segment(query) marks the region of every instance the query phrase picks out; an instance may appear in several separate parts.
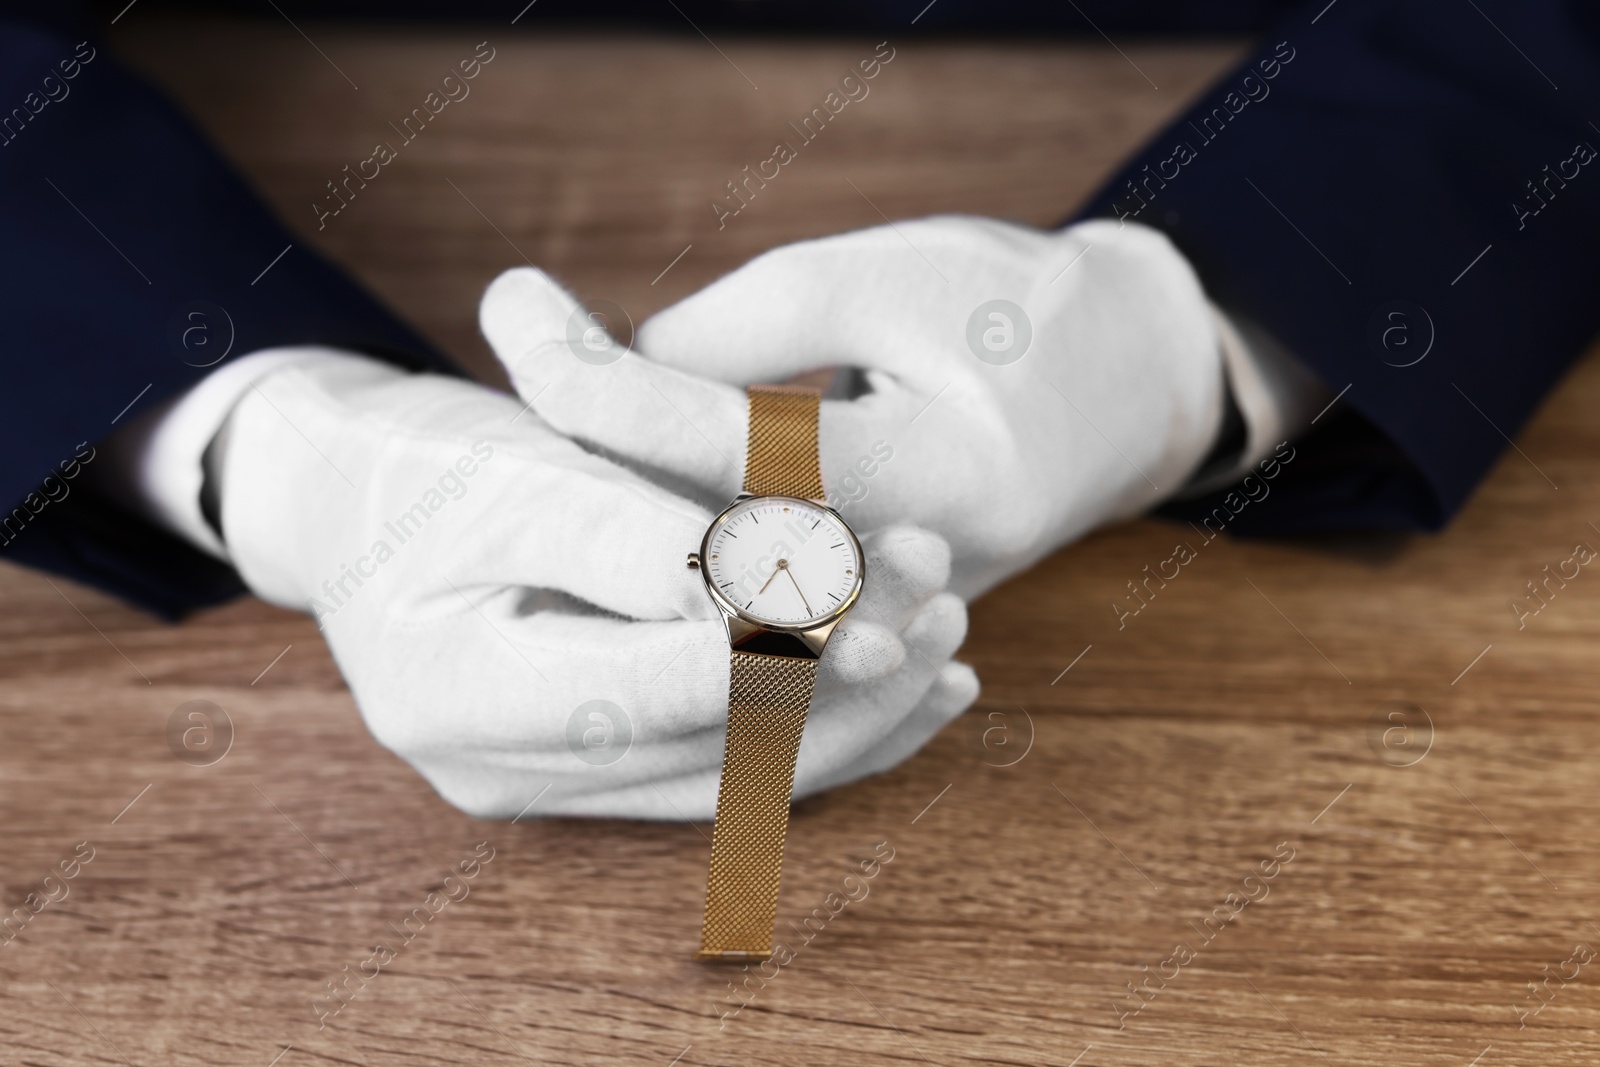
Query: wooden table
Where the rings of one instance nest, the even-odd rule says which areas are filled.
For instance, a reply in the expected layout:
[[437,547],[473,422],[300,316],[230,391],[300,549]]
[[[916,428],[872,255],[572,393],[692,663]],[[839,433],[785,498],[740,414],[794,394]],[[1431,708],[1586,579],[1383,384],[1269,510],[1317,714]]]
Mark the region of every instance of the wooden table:
[[[707,850],[699,828],[607,822],[479,822],[457,813],[369,736],[310,620],[246,600],[167,627],[88,589],[1,568],[3,908],[17,907],[83,841],[94,854],[0,953],[0,1061],[9,1064],[813,1064],[891,1062],[1047,1064],[1592,1064],[1600,1011],[1596,861],[1600,580],[1585,570],[1520,630],[1507,602],[1581,541],[1597,546],[1600,367],[1590,360],[1559,390],[1445,536],[1394,542],[1212,543],[1121,630],[1110,604],[1187,531],[1142,521],[1093,535],[976,604],[966,653],[986,682],[978,706],[896,772],[803,804],[791,828],[783,920],[821,906],[865,848],[890,841],[895,859],[736,1015],[727,972],[691,964]],[[1055,221],[1118,159],[1238,55],[1235,46],[980,44],[903,43],[870,91],[721,231],[707,203],[876,43],[539,38],[506,27],[361,30],[281,23],[180,25],[135,10],[118,27],[124,52],[170,87],[311,242],[342,260],[451,352],[492,378],[474,307],[487,280],[524,257],[641,318],[776,242],[943,210]],[[484,38],[498,51],[473,86],[319,234],[310,202]],[[311,1002],[370,953],[482,841],[494,850],[463,900],[449,905],[320,1031]],[[176,758],[167,737],[174,709],[194,699],[224,707],[236,734],[221,760],[196,766]]]

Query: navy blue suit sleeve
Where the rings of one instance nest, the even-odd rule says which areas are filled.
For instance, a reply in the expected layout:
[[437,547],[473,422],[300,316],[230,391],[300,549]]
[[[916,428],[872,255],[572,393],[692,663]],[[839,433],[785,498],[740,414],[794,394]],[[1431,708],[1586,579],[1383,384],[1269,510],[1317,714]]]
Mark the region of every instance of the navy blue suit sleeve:
[[0,319],[0,556],[101,586],[167,617],[228,597],[242,588],[229,569],[89,494],[75,479],[93,458],[95,444],[139,412],[199,381],[226,352],[230,358],[274,345],[321,343],[361,351],[412,367],[455,372],[446,359],[341,271],[300,242],[174,107],[94,43],[20,21],[0,21]]
[[[1600,162],[1596,162],[1600,113],[1600,12],[1591,4],[1553,0],[1483,0],[1466,5],[1415,0],[1315,0],[1279,22],[1256,52],[1157,137],[1093,198],[1080,216],[1116,216],[1162,229],[1183,249],[1217,302],[1262,324],[1342,396],[1299,447],[1290,468],[1261,502],[1230,509],[1236,533],[1439,527],[1456,511],[1564,371],[1600,330]],[[1215,513],[1220,497],[1167,509],[1186,517]]]

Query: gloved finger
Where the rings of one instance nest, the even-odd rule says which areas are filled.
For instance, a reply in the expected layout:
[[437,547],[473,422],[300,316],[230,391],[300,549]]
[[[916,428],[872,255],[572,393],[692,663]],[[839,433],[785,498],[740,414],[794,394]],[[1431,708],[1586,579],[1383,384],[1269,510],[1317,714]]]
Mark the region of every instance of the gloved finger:
[[775,248],[647,320],[638,330],[637,347],[655,361],[735,384],[777,380],[832,364],[882,370],[908,383],[927,380],[943,369],[931,353],[964,351],[975,307],[999,295],[1027,293],[1037,282],[1056,278],[1100,237],[1093,223],[1058,231],[1044,231],[995,219],[951,215],[905,221]]
[[[923,601],[897,633],[906,651],[904,666],[877,689],[873,705],[849,712],[855,719],[842,721],[837,718],[839,703],[832,693],[819,690],[818,708],[808,722],[807,735],[816,734],[817,757],[833,767],[850,761],[881,739],[899,729],[899,717],[917,705],[930,685],[937,687],[945,683],[945,669],[966,635],[967,617],[965,604],[952,593],[941,592]],[[843,694],[843,703],[851,705],[851,694]],[[965,681],[958,672],[956,680],[964,685]]]
[[553,788],[538,809],[555,815],[643,820],[661,822],[702,822],[707,824],[703,832],[709,847],[720,779],[720,752],[718,748],[718,763],[695,773],[614,788],[603,788],[591,780],[574,780],[564,784],[569,788]]
[[917,752],[950,722],[971,706],[978,696],[980,686],[976,673],[966,664],[950,660],[941,668],[939,681],[928,688],[921,702],[890,731],[846,763],[797,780],[795,796],[799,798],[878,774],[893,768]]
[[[906,618],[902,631],[852,615],[840,625],[823,656],[806,734],[817,754],[809,758],[838,761],[863,750],[896,728],[897,720],[918,703],[927,687],[941,679],[940,668],[966,636],[966,606],[955,596],[940,591],[949,574],[949,554],[942,538],[915,527],[893,527],[868,536],[864,546],[869,558],[869,586],[879,589],[878,603],[896,618]],[[721,727],[723,707],[719,705],[713,715],[713,725]],[[914,650],[919,662],[907,662]]]
[[[572,323],[587,322],[576,300],[540,271],[519,267],[500,276],[491,285],[479,309],[482,328],[520,394],[548,424],[574,439],[646,469],[668,474],[719,495],[732,495],[742,487],[747,436],[747,402],[742,390],[701,372],[690,362],[681,370],[615,347],[596,358],[571,335]],[[885,374],[872,374],[873,391],[850,401],[825,401],[820,415],[823,480],[840,502],[855,494],[864,470],[873,470],[894,445],[889,439],[904,431],[929,403],[954,384],[951,378],[903,381]],[[781,349],[787,341],[777,336],[768,339],[768,348]]]
[[838,696],[845,688],[889,673],[882,668],[888,664],[925,673],[936,672],[939,665],[949,659],[965,637],[967,621],[965,606],[954,594],[940,593],[921,606],[907,625],[897,631],[883,625],[854,619],[849,620],[849,625],[868,628],[887,650],[866,668],[854,671],[843,670],[833,664],[835,645],[845,628],[841,626],[824,655],[817,682],[816,699],[820,705]]
[[[412,763],[449,802],[479,817],[536,817],[558,813],[671,820],[710,818],[714,812],[723,750],[726,706],[726,647],[695,639],[693,648],[668,661],[651,685],[624,693],[615,681],[597,681],[549,705],[513,703],[475,715],[425,716],[421,736],[408,736],[391,714],[386,729],[369,719],[376,737]],[[930,681],[926,673],[902,669],[887,677],[850,689],[845,697],[819,701],[805,734],[819,754],[845,754],[872,744],[915,704]],[[660,636],[702,623],[628,624],[656,631],[641,647],[657,646],[656,661],[669,645]],[[539,689],[502,653],[496,668],[531,691]],[[627,661],[636,680],[656,667],[636,655]],[[550,670],[550,682],[561,685],[560,671]],[[707,657],[722,661],[720,676]],[[589,692],[610,694],[576,701]]]
[[523,452],[503,443],[495,450],[507,456],[481,465],[465,508],[456,504],[430,519],[425,503],[396,520],[437,559],[442,581],[432,595],[450,605],[458,595],[451,588],[520,586],[561,590],[605,609],[638,619],[711,618],[714,613],[699,577],[685,565],[688,553],[698,548],[711,517],[707,511],[569,443],[540,440],[537,448]]
[[[499,598],[477,608],[533,661],[544,663],[554,692],[581,693],[593,687],[597,675],[608,686],[636,694],[632,703],[666,736],[721,726],[727,705],[729,665],[726,632],[720,622],[648,624],[550,611],[503,617],[511,599]],[[908,655],[908,644],[896,629],[872,622],[848,620],[834,632],[819,666],[815,691],[822,693],[857,687],[899,670]],[[950,633],[942,631],[933,643],[941,646],[950,640]]]
[[820,703],[808,718],[797,763],[796,780],[801,787],[814,778],[851,763],[897,730],[904,719],[922,702],[928,691],[941,677],[921,662],[908,662],[898,672],[874,684],[870,696],[857,690]]
[[857,685],[885,675],[899,668],[906,658],[907,649],[899,634],[892,627],[851,617],[846,619],[831,636],[819,665],[816,687],[818,691]]
[[855,690],[839,693],[819,688],[817,702],[808,720],[806,736],[813,750],[809,758],[831,768],[849,762],[899,728],[900,719],[918,705],[929,686],[942,685],[949,658],[964,638],[966,629],[966,606],[952,594],[942,593],[925,602],[898,636],[906,649],[905,664],[891,676],[875,683],[868,699],[863,700]]
[[333,648],[382,641],[414,651],[371,664],[359,657],[342,665],[374,736],[405,757],[456,748],[566,757],[568,720],[581,706],[599,700],[617,706],[638,743],[650,744],[718,727],[727,708],[729,656],[721,621],[632,622],[588,609],[523,611],[523,591],[464,589],[451,613],[364,628],[359,618],[340,613],[330,622],[329,637]]
[[910,525],[896,525],[868,532],[861,539],[866,564],[865,581],[856,608],[841,626],[846,626],[857,616],[883,624],[898,632],[909,622],[915,611],[948,584],[952,554],[946,540],[930,531]]
[[968,620],[965,602],[952,592],[941,592],[926,602],[899,634],[908,647],[908,659],[912,655],[919,656],[925,663],[938,664],[950,659],[960,647],[966,636]]
[[742,392],[732,386],[659,366],[617,346],[604,349],[602,330],[592,353],[582,336],[569,337],[569,323],[585,321],[578,302],[539,270],[516,267],[492,282],[480,306],[480,326],[518,391],[546,422],[566,435],[642,465],[672,473],[702,486],[731,495],[741,485],[746,426],[746,401]]
[[[877,746],[923,699],[931,680],[926,671],[914,672],[908,666],[887,677],[853,689],[840,698],[819,701],[808,718],[797,763],[796,776],[797,796],[812,791],[810,780],[827,773],[835,762],[853,760],[860,752]],[[621,788],[600,788],[599,779],[575,784],[596,787],[581,795],[570,795],[558,801],[558,811],[660,819],[711,819],[714,814],[720,779],[723,733],[719,730],[709,735],[717,743],[708,765],[676,776],[663,776]]]
[[530,378],[519,377],[519,372],[529,368],[528,354],[546,349],[563,351],[573,363],[579,360],[565,345],[571,330],[578,329],[578,343],[581,347],[585,336],[604,350],[612,339],[602,323],[587,318],[578,299],[542,270],[530,267],[515,267],[496,277],[486,290],[479,306],[479,326],[524,401],[532,394],[523,390]]
[[902,668],[886,678],[874,682],[869,690],[865,687],[820,697],[808,718],[799,767],[807,774],[821,774],[853,762],[862,754],[902,728],[903,720],[924,701],[930,689],[943,684],[945,667],[949,661],[931,661],[909,657]]
[[[476,817],[521,819],[565,815],[674,821],[709,821],[714,817],[722,761],[723,731],[711,730],[686,735],[670,745],[635,742],[615,759],[596,741],[587,762],[565,752],[540,755],[500,748],[456,747],[411,762],[445,800]],[[801,797],[890,768],[909,756],[975,699],[978,683],[968,667],[952,663],[946,667],[945,681],[933,686],[896,674],[896,685],[921,697],[909,715],[886,707],[884,694],[860,690],[857,699],[838,706],[818,724],[808,724],[797,767],[794,795]],[[883,710],[890,728],[861,731],[864,711]],[[585,719],[585,729],[605,736],[606,723]],[[830,766],[827,761],[848,757],[848,763]],[[856,723],[853,740],[847,726]],[[884,680],[876,688],[889,688]]]
[[[563,708],[591,699],[611,699],[650,725],[650,737],[657,740],[719,727],[727,707],[728,659],[725,633],[718,621],[644,624],[601,616],[549,610],[526,613],[522,591],[454,581],[446,621],[432,623],[438,634],[431,643],[451,656],[451,670],[473,680],[473,688],[489,694],[526,692],[536,706]],[[881,613],[882,619],[847,617],[833,636],[820,664],[817,693],[827,694],[885,677],[901,668],[908,653],[899,628],[927,646],[918,656],[955,649],[965,628],[965,610],[939,594],[949,574],[949,549],[938,536],[909,526],[870,533],[864,544],[868,562],[867,588],[857,606]],[[486,742],[555,750],[561,738],[557,722],[528,715],[524,704],[489,701],[459,727]],[[935,605],[928,619],[919,619],[914,611],[924,603]],[[581,551],[567,565],[584,568]],[[693,596],[706,601],[704,588],[694,588]],[[553,586],[546,576],[534,586]]]
[[924,254],[939,258],[939,220],[923,220],[806,241],[769,251],[694,294],[652,316],[638,330],[638,348],[655,361],[735,384],[777,380],[832,364],[881,369],[910,379],[924,373],[926,346],[909,342],[909,336],[944,336],[959,345],[970,308],[951,298],[943,276]]
[[[748,399],[741,389],[656,363],[633,352],[604,367],[586,366],[565,356],[560,349],[547,347],[531,353],[520,363],[519,382],[537,414],[561,433],[634,466],[687,481],[714,496],[729,497],[743,487],[748,435]],[[876,474],[887,456],[909,436],[914,420],[943,392],[947,403],[959,400],[964,384],[953,377],[931,386],[905,383],[885,375],[872,375],[872,391],[850,400],[823,400],[819,414],[819,459],[828,500],[838,506],[861,493],[862,479]]]
[[[456,616],[410,631],[413,642],[426,633],[429,645],[450,659],[454,676],[472,680],[461,685],[459,714],[450,717],[451,744],[561,754],[570,744],[568,717],[597,700],[632,725],[629,736],[642,745],[655,746],[660,759],[682,741],[723,727],[727,710],[730,662],[725,630],[719,621],[634,622],[622,620],[575,605],[567,610],[525,610],[525,596],[510,589],[491,597],[463,591]],[[865,622],[846,635],[836,633],[820,666],[817,693],[858,690],[901,669],[907,648],[895,630]],[[385,737],[407,747],[430,748],[445,740],[420,738],[401,727],[393,711],[384,725]],[[434,709],[423,707],[411,729],[436,731],[442,724]],[[667,772],[680,774],[686,767],[676,758],[668,760]],[[425,671],[413,681],[428,685]]]
[[[950,551],[943,539],[928,531],[910,526],[895,526],[871,532],[862,538],[866,564],[866,580],[861,597],[850,614],[838,626],[824,651],[817,680],[819,694],[880,677],[899,667],[908,654],[902,630],[945,588],[950,572]],[[964,607],[960,615],[960,629],[964,634]]]

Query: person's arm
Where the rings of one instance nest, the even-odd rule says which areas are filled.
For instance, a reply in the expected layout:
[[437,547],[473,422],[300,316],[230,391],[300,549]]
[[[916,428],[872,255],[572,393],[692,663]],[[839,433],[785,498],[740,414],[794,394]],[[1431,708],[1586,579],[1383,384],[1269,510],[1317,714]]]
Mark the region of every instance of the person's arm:
[[372,355],[407,367],[456,372],[435,348],[287,229],[235,171],[163,96],[121,67],[97,40],[9,15],[0,22],[0,242],[0,316],[6,324],[0,368],[0,557],[92,583],[167,617],[229,597],[243,588],[231,570],[161,524],[153,523],[89,489],[84,473],[106,458],[101,441],[244,355],[282,346],[319,344]]
[[[1600,242],[1600,132],[1589,120],[1600,113],[1600,14],[1593,6],[1552,0],[1460,8],[1417,0],[1317,0],[1280,22],[1250,58],[1225,76],[1113,177],[1076,217],[1123,219],[1163,230],[1187,257],[1215,302],[1250,321],[1318,375],[1338,403],[1320,417],[1270,496],[1240,511],[1228,525],[1233,532],[1260,534],[1351,528],[1439,528],[1455,513],[1551,387],[1600,329],[1594,249]],[[1212,515],[1222,501],[1217,497],[1167,506],[1182,516]]]

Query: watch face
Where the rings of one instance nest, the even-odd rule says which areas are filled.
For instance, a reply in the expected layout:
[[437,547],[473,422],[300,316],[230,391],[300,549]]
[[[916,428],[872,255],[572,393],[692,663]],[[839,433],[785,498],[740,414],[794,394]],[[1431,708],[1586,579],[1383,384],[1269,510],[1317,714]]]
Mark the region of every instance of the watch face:
[[837,514],[819,504],[787,497],[761,496],[736,503],[713,523],[702,547],[702,568],[709,588],[732,609],[760,623],[784,627],[801,627],[827,619],[852,601],[862,584],[863,562],[859,542]]

